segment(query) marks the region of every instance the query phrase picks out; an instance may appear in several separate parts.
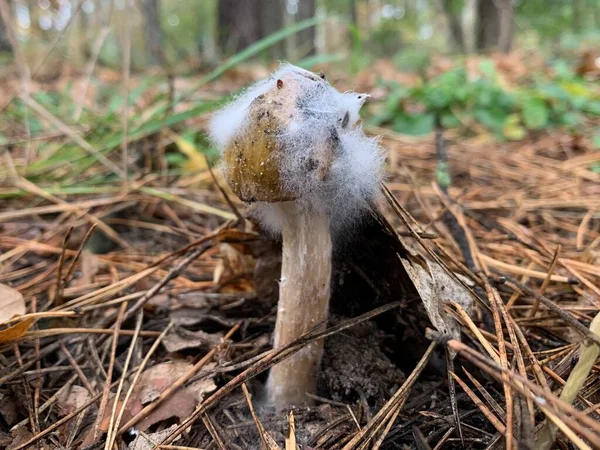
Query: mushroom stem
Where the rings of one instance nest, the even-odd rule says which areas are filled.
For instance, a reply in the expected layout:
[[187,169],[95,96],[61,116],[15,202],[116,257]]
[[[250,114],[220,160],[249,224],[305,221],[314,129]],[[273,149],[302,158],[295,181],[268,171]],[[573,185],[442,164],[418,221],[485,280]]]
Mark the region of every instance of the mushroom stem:
[[[274,348],[280,348],[328,319],[331,273],[331,256],[332,248],[329,219],[325,215],[317,213],[311,208],[298,202],[281,203],[285,217],[282,233],[283,240],[282,267],[277,318],[274,337]],[[309,344],[303,349],[276,365],[271,369],[267,385],[268,402],[278,410],[294,405],[298,406],[311,404],[312,400],[307,394],[316,392],[317,375],[323,351],[323,339]]]

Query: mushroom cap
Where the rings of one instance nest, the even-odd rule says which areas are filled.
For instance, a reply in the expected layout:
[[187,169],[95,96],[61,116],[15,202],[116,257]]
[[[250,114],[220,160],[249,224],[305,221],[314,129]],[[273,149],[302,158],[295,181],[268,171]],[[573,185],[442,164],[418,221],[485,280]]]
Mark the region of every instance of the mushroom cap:
[[296,107],[301,90],[298,81],[290,74],[284,74],[271,89],[255,98],[248,107],[245,125],[241,129],[225,147],[223,151],[226,178],[231,188],[238,197],[244,201],[280,202],[295,199],[297,195],[285,189],[281,174],[281,167],[285,149],[278,137],[289,125],[291,120],[298,112]]
[[366,210],[366,205],[379,195],[384,155],[377,139],[366,136],[359,124],[359,111],[368,95],[352,92],[339,92],[321,76],[285,63],[271,77],[252,86],[247,91],[214,115],[211,124],[211,138],[222,152],[224,176],[234,193],[245,202],[254,203],[264,212],[262,222],[274,231],[280,229],[278,215],[269,213],[268,204],[276,208],[279,203],[289,201],[300,201],[312,210],[331,218],[332,227],[341,227],[354,222]]
[[[260,201],[269,203],[295,200],[299,194],[285,184],[282,174],[289,146],[281,137],[293,130],[295,120],[302,120],[302,116],[306,115],[308,106],[306,99],[325,94],[333,89],[324,79],[313,73],[297,68],[281,74],[267,91],[257,96],[248,106],[245,124],[223,149],[223,157],[226,169],[225,174],[231,188],[243,201],[250,202]],[[315,143],[312,154],[307,158],[303,168],[307,173],[314,172],[319,180],[323,180],[327,175],[332,162],[335,149],[335,131],[331,130],[332,137]],[[350,101],[352,105],[359,104],[353,97]],[[358,116],[359,105],[354,114]]]

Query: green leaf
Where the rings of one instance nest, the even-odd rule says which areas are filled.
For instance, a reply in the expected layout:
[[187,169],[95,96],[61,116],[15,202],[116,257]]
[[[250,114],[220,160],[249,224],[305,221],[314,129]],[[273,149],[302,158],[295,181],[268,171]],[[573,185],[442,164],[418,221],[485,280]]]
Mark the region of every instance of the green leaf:
[[503,129],[503,134],[507,139],[514,140],[522,140],[526,135],[526,129],[521,125],[520,116],[517,114],[511,114],[505,118]]
[[586,113],[597,116],[600,116],[600,101],[591,101],[586,104],[585,109]]
[[482,60],[479,64],[479,68],[482,73],[487,77],[492,80],[495,78],[496,74],[494,62],[490,60]]
[[594,147],[596,150],[600,150],[600,132],[597,132],[592,138],[592,143]]
[[502,110],[498,109],[493,109],[479,108],[474,111],[474,116],[476,120],[492,130],[497,133],[502,133],[505,119],[506,115]]
[[455,128],[460,127],[461,123],[457,117],[451,112],[445,112],[441,114],[440,119],[441,125],[445,128]]
[[525,99],[522,105],[523,120],[527,128],[535,130],[536,129],[540,129],[547,125],[549,117],[548,109],[544,101],[539,98],[531,97]]
[[416,136],[427,134],[433,131],[434,127],[434,114],[404,115],[404,114],[396,117],[393,124],[394,131],[404,134]]

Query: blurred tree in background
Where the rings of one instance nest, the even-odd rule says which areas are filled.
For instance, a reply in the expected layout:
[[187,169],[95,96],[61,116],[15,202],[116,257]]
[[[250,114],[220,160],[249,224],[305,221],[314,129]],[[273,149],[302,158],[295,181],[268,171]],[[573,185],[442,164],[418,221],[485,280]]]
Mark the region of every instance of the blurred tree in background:
[[[28,61],[36,60],[49,49],[58,35],[63,34],[60,41],[63,61],[65,57],[75,68],[80,67],[98,51],[98,64],[118,67],[121,63],[123,30],[126,23],[133,27],[132,68],[138,71],[155,64],[183,71],[202,66],[212,66],[220,60],[236,53],[261,39],[302,20],[318,16],[330,18],[274,44],[260,55],[266,60],[285,59],[296,61],[308,57],[351,54],[364,67],[378,57],[401,58],[404,52],[440,53],[507,52],[514,47],[556,51],[567,50],[587,39],[596,44],[600,39],[600,0],[314,0],[141,0],[135,3],[135,14],[126,14],[126,0],[10,0],[9,4],[21,45]],[[0,24],[0,52],[10,53],[10,46],[4,26]]]

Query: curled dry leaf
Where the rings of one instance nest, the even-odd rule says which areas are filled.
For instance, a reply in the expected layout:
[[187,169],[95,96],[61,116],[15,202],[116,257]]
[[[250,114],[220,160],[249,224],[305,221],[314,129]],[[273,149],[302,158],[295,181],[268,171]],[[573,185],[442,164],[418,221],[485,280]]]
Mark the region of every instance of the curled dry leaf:
[[24,298],[20,292],[7,285],[0,283],[0,324],[6,322],[16,316],[25,314],[26,310]]
[[[460,340],[460,326],[446,310],[445,305],[451,302],[457,302],[468,314],[472,314],[473,304],[472,294],[461,284],[450,275],[436,262],[428,259],[407,247],[407,258],[400,258],[406,271],[418,292],[424,304],[429,318],[434,326],[439,332],[450,335],[453,339]],[[467,285],[471,282],[462,277]]]
[[32,317],[27,319],[23,320],[10,327],[0,330],[0,343],[4,343],[11,342],[17,340],[23,336],[28,330],[32,324],[34,320]]
[[161,442],[173,432],[177,427],[177,425],[172,425],[172,426],[161,431],[153,433],[138,433],[137,437],[130,443],[129,448],[131,450],[152,450],[156,449],[157,445]]
[[222,340],[222,333],[211,334],[201,331],[190,331],[183,328],[174,327],[170,333],[163,339],[162,344],[168,352],[175,352],[186,349],[203,347],[204,346],[211,346],[219,345]]
[[[184,361],[175,361],[156,365],[144,371],[137,383],[132,395],[127,404],[121,424],[125,423],[136,415],[148,404],[154,401],[168,388],[191,369],[192,364]],[[163,402],[144,419],[139,422],[135,427],[138,431],[145,431],[150,427],[164,420],[176,418],[180,421],[188,417],[207,394],[212,392],[217,388],[212,378],[203,378],[179,389]],[[113,399],[106,411],[101,424],[101,431],[107,431],[110,421]],[[207,364],[203,370],[210,371],[214,364]],[[118,404],[118,411],[122,406],[122,398]]]

